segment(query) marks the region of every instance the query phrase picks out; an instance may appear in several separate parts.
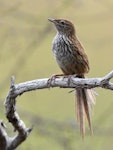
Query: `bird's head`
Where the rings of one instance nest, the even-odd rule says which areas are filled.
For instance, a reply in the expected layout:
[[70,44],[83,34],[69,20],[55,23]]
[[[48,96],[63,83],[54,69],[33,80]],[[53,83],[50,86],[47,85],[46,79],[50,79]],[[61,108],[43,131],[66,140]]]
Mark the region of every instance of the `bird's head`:
[[74,26],[70,21],[62,19],[55,19],[49,18],[48,20],[54,24],[59,34],[67,35],[71,35],[75,34],[75,30]]

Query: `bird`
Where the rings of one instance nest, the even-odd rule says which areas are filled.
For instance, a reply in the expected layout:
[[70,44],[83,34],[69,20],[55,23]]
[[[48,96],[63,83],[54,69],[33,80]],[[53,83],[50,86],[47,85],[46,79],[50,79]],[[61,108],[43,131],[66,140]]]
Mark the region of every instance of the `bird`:
[[[65,19],[56,19],[50,18],[48,19],[55,27],[57,32],[53,40],[52,45],[52,51],[55,59],[58,65],[62,71],[64,76],[67,76],[74,75],[79,78],[85,78],[85,73],[86,75],[89,71],[90,70],[88,57],[82,45],[77,36],[75,28],[72,22]],[[95,103],[95,97],[92,89],[79,88],[81,87],[75,89],[76,102],[76,106],[77,120],[79,124],[80,128],[80,134],[84,140],[85,132],[85,117],[86,117],[90,131],[90,132],[92,136],[93,132],[91,120],[91,111],[92,107]]]

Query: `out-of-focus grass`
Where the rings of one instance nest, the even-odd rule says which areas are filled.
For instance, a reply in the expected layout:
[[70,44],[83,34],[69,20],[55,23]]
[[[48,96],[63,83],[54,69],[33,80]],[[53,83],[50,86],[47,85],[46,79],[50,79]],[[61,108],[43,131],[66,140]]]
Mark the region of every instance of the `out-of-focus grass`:
[[[39,0],[9,1],[3,0],[5,1],[0,1],[0,64],[1,71],[0,76],[0,99],[4,99],[10,87],[10,78],[13,74],[15,77],[15,82],[17,83],[39,78],[49,77],[53,74],[61,72],[53,58],[51,47],[52,39],[56,32],[53,26],[48,22],[48,18],[65,18],[73,21],[76,27],[78,37],[79,37],[87,52],[89,58],[91,71],[87,76],[90,77],[99,77],[103,76],[111,70],[113,69],[113,64],[112,57],[113,53],[112,49],[113,33],[112,29],[113,25],[112,16],[113,3],[111,0],[95,1],[89,0],[85,2],[81,0],[71,1],[64,0],[66,1]],[[97,101],[92,118],[94,130],[94,136],[90,137],[86,126],[87,135],[83,144],[79,134],[79,128],[76,127],[75,112],[74,92],[69,94],[68,91],[71,89],[62,89],[56,88],[48,90],[42,90],[26,93],[17,99],[17,107],[22,118],[29,127],[32,123],[35,127],[30,136],[18,149],[25,149],[29,150],[34,149],[38,149],[42,150],[47,149],[53,150],[60,149],[70,150],[77,149],[90,149],[94,150],[101,149],[106,149],[108,146],[113,147],[112,141],[113,139],[113,134],[112,130],[113,114],[112,106],[113,92],[102,89],[97,89],[98,94]],[[40,121],[36,124],[34,116],[40,116],[44,122],[40,126]],[[65,129],[65,122],[71,122],[74,126],[69,126]],[[4,115],[3,109],[1,107],[1,115]],[[48,125],[44,126],[42,125],[48,121]]]

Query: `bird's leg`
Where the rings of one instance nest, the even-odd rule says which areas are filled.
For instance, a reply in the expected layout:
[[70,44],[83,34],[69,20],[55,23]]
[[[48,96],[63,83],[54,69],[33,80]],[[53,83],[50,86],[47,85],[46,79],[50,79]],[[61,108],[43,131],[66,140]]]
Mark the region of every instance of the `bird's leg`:
[[[72,77],[77,78],[78,78],[78,75],[76,74],[72,74],[74,75],[68,75],[63,78],[67,77],[68,79],[68,85],[70,85],[71,79]],[[67,93],[71,93],[71,92],[75,91],[75,89],[70,91]]]
[[47,84],[47,85],[50,89],[51,83],[53,81],[55,81],[55,79],[60,77],[67,78],[68,78],[68,85],[70,85],[71,79],[71,77],[74,77],[75,78],[79,76],[76,74],[71,75],[61,74],[54,74],[48,79]]
[[71,79],[73,76],[75,78],[79,76],[77,74],[73,74],[71,75],[64,75],[64,78],[68,78],[68,85],[70,85]]
[[51,83],[53,81],[55,81],[55,79],[61,77],[62,76],[66,76],[63,74],[53,74],[49,79],[48,78],[47,85],[50,89]]
[[72,75],[64,75],[63,78],[67,78],[68,79],[67,83],[68,81],[68,85],[70,85],[70,83]]

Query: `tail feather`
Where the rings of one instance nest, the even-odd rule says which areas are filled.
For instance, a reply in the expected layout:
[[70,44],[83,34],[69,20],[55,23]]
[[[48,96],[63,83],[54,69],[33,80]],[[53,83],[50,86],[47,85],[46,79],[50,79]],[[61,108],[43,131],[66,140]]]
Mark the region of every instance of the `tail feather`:
[[83,139],[85,134],[85,130],[84,121],[85,121],[84,118],[84,106],[83,101],[81,95],[82,97],[81,92],[81,90],[79,89],[77,89],[76,94],[77,97],[76,102],[76,106],[77,116],[77,120],[80,124],[80,132]]
[[90,130],[91,134],[93,133],[92,127],[91,120],[90,112],[92,108],[92,106],[95,102],[95,101],[92,91],[88,89],[76,89],[76,105],[77,109],[76,107],[77,113],[77,119],[80,124],[80,132],[82,136],[82,138],[84,138],[85,132],[85,121],[84,117],[86,114],[86,116]]
[[90,100],[88,94],[87,89],[82,89],[83,98],[84,108],[86,116],[90,130],[90,133],[93,134],[92,126],[91,121],[90,111],[91,109],[90,103],[88,101]]

